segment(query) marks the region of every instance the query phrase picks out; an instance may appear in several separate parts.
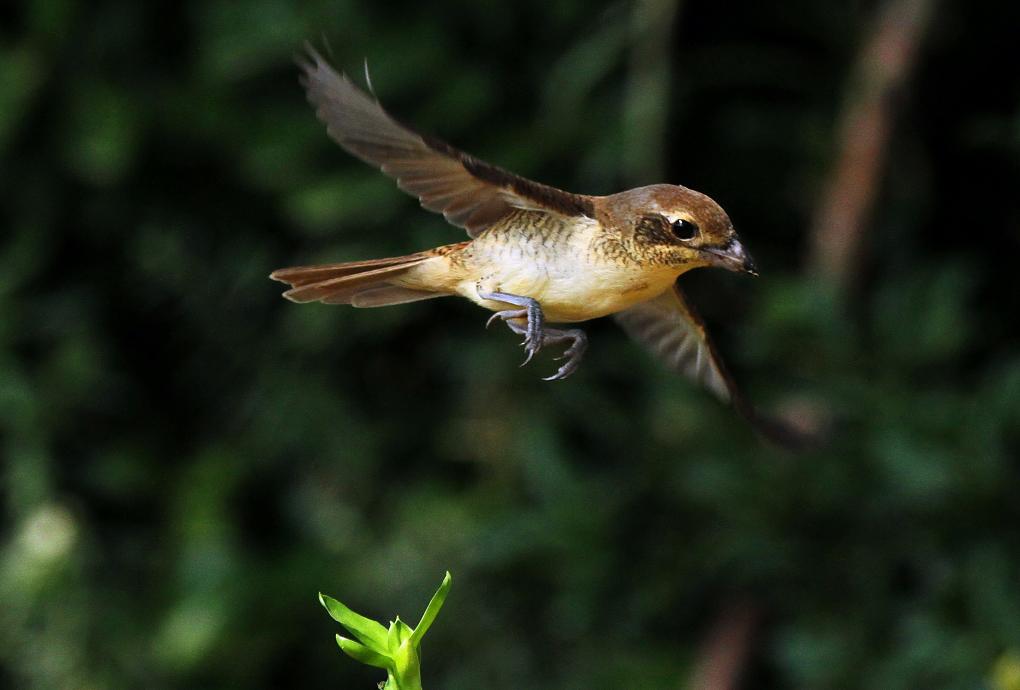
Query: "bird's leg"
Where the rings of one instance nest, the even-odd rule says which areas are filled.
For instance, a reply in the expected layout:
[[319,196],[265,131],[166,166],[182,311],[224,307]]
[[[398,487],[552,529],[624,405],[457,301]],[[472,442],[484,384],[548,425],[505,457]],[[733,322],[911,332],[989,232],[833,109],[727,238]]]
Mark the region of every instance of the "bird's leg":
[[[479,291],[479,296],[483,299],[508,303],[521,308],[495,312],[486,323],[486,328],[496,319],[503,319],[513,331],[524,336],[523,345],[526,351],[526,358],[521,366],[527,364],[542,347],[544,339],[544,316],[540,304],[533,298],[498,292],[488,293]],[[517,322],[521,319],[526,319],[526,325],[521,325]]]
[[580,329],[568,329],[564,330],[551,328],[545,328],[543,344],[549,344],[570,340],[571,344],[558,359],[565,359],[565,362],[554,375],[543,378],[547,381],[562,380],[569,376],[577,370],[588,345],[588,340],[584,331]]
[[588,342],[586,334],[581,329],[558,329],[544,326],[544,316],[540,304],[533,298],[497,292],[487,293],[479,291],[479,296],[487,300],[499,301],[521,307],[517,309],[511,309],[495,312],[486,323],[487,328],[495,319],[502,319],[511,330],[525,338],[523,344],[528,354],[522,366],[530,361],[536,352],[546,345],[570,341],[570,345],[558,359],[566,360],[555,374],[543,379],[548,381],[564,379],[576,371],[587,348]]

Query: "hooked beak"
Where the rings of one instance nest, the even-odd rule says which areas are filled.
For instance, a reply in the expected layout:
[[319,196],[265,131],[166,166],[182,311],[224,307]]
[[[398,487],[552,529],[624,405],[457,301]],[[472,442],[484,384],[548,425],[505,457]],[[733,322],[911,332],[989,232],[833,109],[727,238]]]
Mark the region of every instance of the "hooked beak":
[[732,271],[743,272],[756,276],[758,273],[753,259],[744,249],[739,240],[734,237],[727,243],[720,247],[702,247],[712,265],[718,266]]

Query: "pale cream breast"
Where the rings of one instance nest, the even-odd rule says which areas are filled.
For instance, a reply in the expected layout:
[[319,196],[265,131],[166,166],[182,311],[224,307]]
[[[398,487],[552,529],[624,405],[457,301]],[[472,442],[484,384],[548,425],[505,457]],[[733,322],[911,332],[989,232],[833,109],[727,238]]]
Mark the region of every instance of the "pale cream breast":
[[608,315],[660,294],[671,285],[679,271],[674,267],[646,267],[621,255],[608,258],[604,252],[595,250],[593,240],[602,230],[596,220],[573,219],[555,226],[517,228],[510,227],[499,233],[486,233],[471,243],[460,258],[466,270],[457,283],[455,291],[487,309],[495,311],[510,308],[504,303],[480,298],[479,293],[501,292],[535,298],[540,304],[550,322],[569,322],[582,321]]

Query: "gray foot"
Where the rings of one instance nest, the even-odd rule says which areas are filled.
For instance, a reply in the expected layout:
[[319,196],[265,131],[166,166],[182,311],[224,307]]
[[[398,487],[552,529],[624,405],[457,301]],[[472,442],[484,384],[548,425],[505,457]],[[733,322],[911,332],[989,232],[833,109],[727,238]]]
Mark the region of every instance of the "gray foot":
[[[484,299],[503,302],[520,307],[519,309],[512,309],[495,312],[486,323],[486,328],[496,319],[504,320],[511,330],[524,337],[524,345],[527,355],[521,366],[528,363],[541,348],[546,345],[570,341],[570,345],[558,359],[566,360],[556,373],[543,379],[548,381],[565,379],[577,370],[588,345],[586,334],[581,329],[558,329],[544,326],[544,315],[538,302],[532,298],[498,292],[490,293],[478,293]],[[519,322],[525,319],[525,325]]]
[[546,328],[544,336],[544,344],[558,343],[569,340],[571,344],[557,360],[566,360],[554,375],[542,379],[548,381],[565,379],[576,371],[588,346],[587,335],[581,329],[569,329],[565,330]]
[[[506,310],[495,312],[486,323],[487,328],[495,319],[502,319],[514,332],[525,336],[522,344],[525,348],[526,358],[521,366],[526,365],[541,348],[543,344],[544,316],[539,303],[533,298],[498,292],[490,293],[479,292],[479,296],[484,299],[503,302],[521,307],[515,310]],[[514,319],[526,319],[526,326],[520,326]]]

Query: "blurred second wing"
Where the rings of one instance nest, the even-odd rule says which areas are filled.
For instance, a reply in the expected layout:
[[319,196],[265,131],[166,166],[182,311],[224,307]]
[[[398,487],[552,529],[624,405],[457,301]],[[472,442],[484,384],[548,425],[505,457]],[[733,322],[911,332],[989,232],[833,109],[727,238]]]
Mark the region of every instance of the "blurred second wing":
[[670,368],[709,390],[724,402],[729,403],[754,426],[758,432],[773,442],[790,449],[802,449],[815,445],[818,440],[780,420],[761,415],[740,391],[725,366],[707,331],[703,320],[690,304],[679,286],[675,284],[672,288],[652,300],[638,304],[616,314],[615,319],[628,334],[659,358]]

